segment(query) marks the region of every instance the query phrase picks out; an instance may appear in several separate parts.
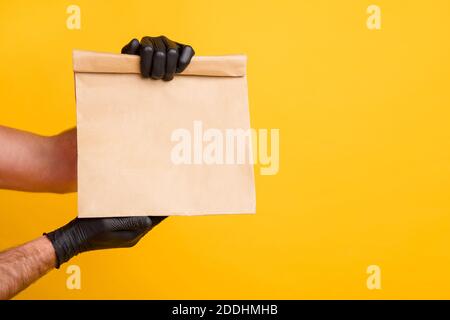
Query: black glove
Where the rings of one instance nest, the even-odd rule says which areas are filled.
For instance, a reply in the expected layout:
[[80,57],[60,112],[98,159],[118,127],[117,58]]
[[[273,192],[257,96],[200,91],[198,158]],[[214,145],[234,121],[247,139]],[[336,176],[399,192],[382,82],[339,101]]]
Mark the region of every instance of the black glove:
[[150,77],[154,79],[162,79],[168,81],[173,79],[175,73],[180,73],[187,67],[195,53],[191,46],[175,42],[164,36],[154,37],[149,37],[147,36],[142,38],[140,44],[137,39],[133,39],[126,45],[122,48],[121,53],[126,54],[140,55],[141,59],[140,63],[142,76],[147,78]]
[[51,242],[55,250],[56,256],[56,268],[76,255],[82,252],[101,249],[133,247],[145,234],[162,221],[166,217],[150,217],[144,216],[142,217],[99,218],[76,218],[66,225],[52,232],[45,234]]

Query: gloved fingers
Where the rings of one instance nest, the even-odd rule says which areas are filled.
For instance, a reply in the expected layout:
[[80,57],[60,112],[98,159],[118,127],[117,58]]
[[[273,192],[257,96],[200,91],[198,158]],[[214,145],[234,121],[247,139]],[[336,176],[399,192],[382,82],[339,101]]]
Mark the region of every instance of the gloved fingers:
[[162,39],[166,47],[166,67],[165,74],[163,78],[163,80],[168,81],[172,80],[176,71],[178,61],[179,53],[179,46],[173,41],[164,36],[161,36]]
[[146,216],[140,217],[125,217],[109,218],[105,218],[104,222],[105,226],[105,231],[140,231],[152,228],[152,220]]
[[183,72],[189,64],[192,58],[195,54],[194,50],[191,46],[182,44],[171,40],[164,36],[154,37],[149,37],[147,36],[142,38],[140,44],[137,39],[132,39],[127,45],[123,47],[121,52],[127,54],[133,54],[140,55],[140,65],[141,73],[144,78],[162,79],[168,81],[172,80],[175,74]]
[[92,243],[96,244],[83,251],[98,250],[114,248],[119,248],[130,247],[134,245],[147,231],[144,233],[140,231],[132,230],[121,230],[117,231],[108,231],[101,234],[89,240]]
[[151,74],[152,79],[158,80],[163,78],[164,74],[165,74],[166,64],[166,47],[162,37],[156,37],[152,39],[153,44],[154,48],[153,63]]
[[152,68],[154,51],[155,51],[153,43],[150,37],[144,37],[141,39],[140,48],[140,58],[141,56],[140,63],[141,73],[144,78],[146,78],[150,77]]
[[114,231],[113,236],[118,245],[114,247],[121,248],[131,247],[134,246],[148,231],[148,230],[144,232],[138,231],[127,231],[123,230],[125,231]]
[[184,71],[189,64],[192,58],[195,54],[194,50],[191,46],[178,43],[179,47],[180,45],[180,50],[178,62],[176,70],[176,73],[180,73]]
[[[142,237],[143,237],[154,227],[167,217],[163,216],[156,216],[154,217],[148,217],[151,222],[149,224],[147,219],[138,219],[142,222],[137,224],[140,225],[140,229],[134,230],[130,230],[114,231],[114,234],[121,243],[121,247],[131,247],[138,243]],[[138,218],[146,218],[144,217],[135,217]]]
[[139,54],[139,52],[140,44],[138,40],[134,38],[126,45],[122,48],[121,53],[124,54],[130,54],[135,55]]
[[165,219],[168,217],[166,216],[151,216],[150,218],[152,222],[152,228],[156,226],[160,223]]

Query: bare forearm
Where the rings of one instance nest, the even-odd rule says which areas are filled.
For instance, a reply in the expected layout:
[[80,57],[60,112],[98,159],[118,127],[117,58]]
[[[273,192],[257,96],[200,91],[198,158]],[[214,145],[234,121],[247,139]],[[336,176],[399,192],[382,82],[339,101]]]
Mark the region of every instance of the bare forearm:
[[0,126],[0,144],[1,148],[0,157],[0,189],[7,189],[36,192],[56,192],[60,193],[76,191],[76,128],[62,134],[52,137],[46,137],[18,130]]
[[0,299],[8,299],[12,297],[54,268],[55,264],[55,251],[50,241],[44,235],[42,237],[18,247],[0,253]]

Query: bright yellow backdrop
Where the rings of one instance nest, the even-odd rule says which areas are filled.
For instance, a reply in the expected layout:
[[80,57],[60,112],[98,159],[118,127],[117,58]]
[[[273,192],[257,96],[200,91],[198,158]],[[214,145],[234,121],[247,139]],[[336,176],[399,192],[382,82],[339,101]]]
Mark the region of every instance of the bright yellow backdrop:
[[[21,294],[17,298],[157,298],[289,298],[450,298],[450,2],[446,0],[414,1],[313,0],[295,1],[213,1],[209,0],[165,1],[0,1],[0,124],[46,134],[53,134],[75,125],[74,85],[71,64],[72,48],[117,52],[132,37],[163,34],[194,46],[198,55],[245,53],[249,56],[248,72],[252,127],[281,129],[280,172],[275,176],[257,176],[257,216],[172,217],[155,229],[135,249],[106,251],[83,254],[69,262],[82,268],[82,290],[66,290],[66,265],[50,274]],[[25,242],[64,224],[76,215],[76,195],[27,194],[0,190],[0,249]],[[382,290],[368,290],[366,286],[366,267],[373,264],[380,265],[382,273]],[[374,31],[366,28],[367,6],[378,4],[382,11],[382,29]],[[66,9],[72,3],[81,7],[81,30],[67,30]]]

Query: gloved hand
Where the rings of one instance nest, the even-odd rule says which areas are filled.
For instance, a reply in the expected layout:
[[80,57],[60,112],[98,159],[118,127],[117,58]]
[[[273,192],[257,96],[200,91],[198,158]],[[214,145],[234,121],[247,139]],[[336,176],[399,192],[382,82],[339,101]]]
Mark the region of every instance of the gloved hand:
[[51,242],[55,250],[56,256],[56,268],[76,255],[82,252],[101,249],[117,248],[132,247],[149,231],[167,217],[145,217],[96,218],[76,218],[66,225],[52,232],[45,234]]
[[173,79],[175,73],[180,73],[187,67],[195,53],[191,46],[175,42],[164,36],[154,37],[149,37],[147,36],[142,38],[140,44],[137,39],[133,39],[126,45],[122,48],[121,53],[126,54],[140,55],[141,59],[140,63],[142,76],[146,78],[150,77],[154,79],[162,79],[168,81]]

